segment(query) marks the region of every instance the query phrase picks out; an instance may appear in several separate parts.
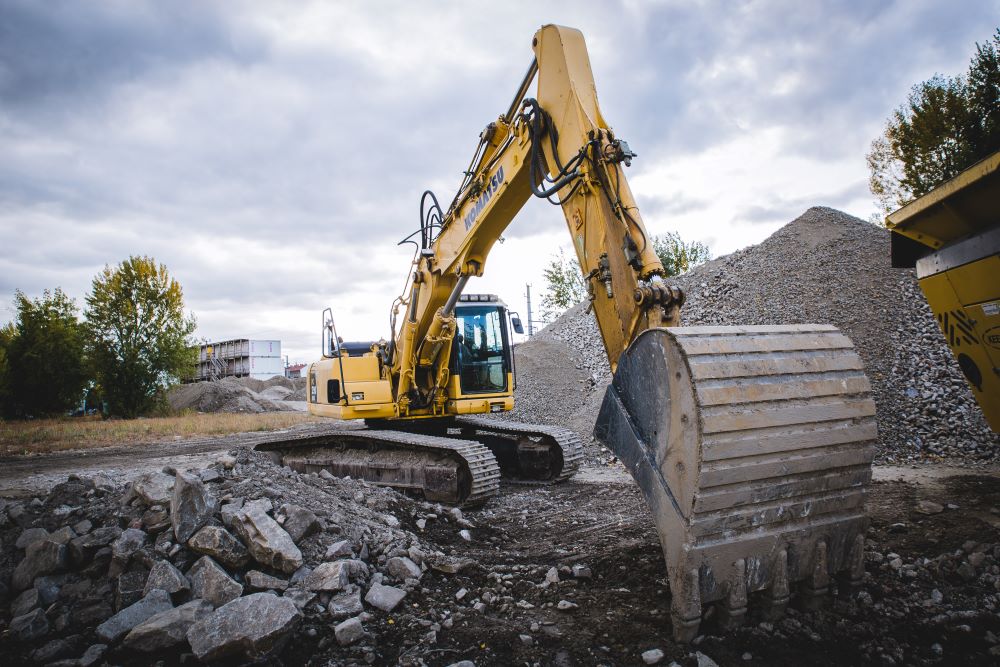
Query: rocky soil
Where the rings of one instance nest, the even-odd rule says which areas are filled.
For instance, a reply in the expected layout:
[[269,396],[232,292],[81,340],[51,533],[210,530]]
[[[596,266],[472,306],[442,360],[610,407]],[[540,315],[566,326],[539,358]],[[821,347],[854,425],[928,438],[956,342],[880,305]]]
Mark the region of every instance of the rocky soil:
[[[834,324],[851,338],[865,363],[877,407],[880,446],[876,460],[889,463],[929,461],[991,462],[1000,458],[1000,438],[989,429],[911,271],[890,267],[888,231],[830,208],[811,208],[760,244],[711,261],[670,281],[682,287],[688,299],[681,313],[684,325],[736,325],[824,323]],[[518,364],[530,370],[519,377],[518,402],[511,419],[566,423],[588,438],[611,374],[593,317],[579,304],[518,350]],[[567,360],[571,361],[576,382],[565,388],[566,378],[554,379]],[[557,383],[558,391],[550,391],[551,382]]]
[[679,646],[670,639],[669,600],[658,539],[638,489],[618,465],[586,469],[568,483],[550,487],[505,485],[499,498],[480,511],[463,513],[356,481],[292,472],[247,449],[237,449],[203,469],[147,473],[122,486],[104,475],[74,476],[35,498],[6,502],[0,512],[0,657],[4,664],[123,665],[263,662],[292,665],[454,665],[466,659],[475,665],[799,665],[807,659],[816,665],[995,664],[1000,655],[1000,475],[948,476],[928,485],[889,481],[873,485],[865,580],[858,590],[836,589],[825,608],[815,612],[793,606],[784,620],[768,623],[752,614],[746,626],[725,635],[714,627],[710,613],[694,646]]

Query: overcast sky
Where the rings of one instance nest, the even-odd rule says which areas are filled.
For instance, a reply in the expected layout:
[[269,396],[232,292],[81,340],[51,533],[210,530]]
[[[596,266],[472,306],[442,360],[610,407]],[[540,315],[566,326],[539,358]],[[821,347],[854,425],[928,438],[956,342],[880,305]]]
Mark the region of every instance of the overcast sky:
[[[11,320],[14,289],[33,295],[60,286],[81,305],[96,272],[131,255],[152,255],[180,281],[202,338],[279,338],[293,363],[317,357],[321,308],[332,305],[342,337],[353,340],[388,336],[388,307],[403,285],[411,254],[395,244],[417,227],[419,195],[428,187],[449,202],[484,126],[504,111],[532,56],[531,37],[544,22],[579,27],[587,40],[604,115],[639,156],[627,173],[650,232],[677,231],[720,255],[760,241],[812,205],[831,206],[866,219],[876,210],[867,188],[866,150],[911,86],[936,74],[964,73],[977,42],[985,43],[1000,23],[1000,0],[807,2],[468,2],[78,2],[0,1],[0,321]],[[559,209],[537,200],[527,204],[468,291],[494,291],[524,314],[525,283],[540,297],[545,262],[568,241]]]

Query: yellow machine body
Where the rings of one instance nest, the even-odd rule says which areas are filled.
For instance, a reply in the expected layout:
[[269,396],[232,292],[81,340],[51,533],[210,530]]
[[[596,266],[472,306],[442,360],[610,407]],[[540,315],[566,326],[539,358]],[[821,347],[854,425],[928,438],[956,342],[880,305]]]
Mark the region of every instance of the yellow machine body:
[[991,428],[1000,433],[1000,155],[998,151],[934,190],[890,215],[886,221],[892,233],[893,266],[915,267],[919,284],[964,375]]

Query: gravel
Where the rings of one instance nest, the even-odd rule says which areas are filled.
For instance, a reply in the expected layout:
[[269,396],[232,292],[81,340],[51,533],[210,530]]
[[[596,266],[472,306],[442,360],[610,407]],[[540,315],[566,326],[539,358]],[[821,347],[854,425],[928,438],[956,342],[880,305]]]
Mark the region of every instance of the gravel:
[[[879,429],[878,463],[905,463],[946,460],[965,463],[989,463],[1000,457],[1000,436],[991,432],[916,282],[914,271],[890,267],[888,231],[831,208],[813,207],[761,243],[711,261],[671,280],[684,290],[687,300],[681,314],[683,325],[738,325],[831,323],[850,336],[865,364],[876,404]],[[510,419],[567,425],[590,441],[590,432],[611,373],[593,316],[580,303],[530,341],[517,347],[518,381],[515,410],[506,417]],[[591,460],[600,459],[608,454],[591,451]]]

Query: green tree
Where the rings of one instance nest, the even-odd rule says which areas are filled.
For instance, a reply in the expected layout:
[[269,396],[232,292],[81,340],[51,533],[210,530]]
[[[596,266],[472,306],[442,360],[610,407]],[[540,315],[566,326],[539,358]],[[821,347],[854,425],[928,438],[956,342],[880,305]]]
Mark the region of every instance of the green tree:
[[51,292],[45,289],[41,298],[30,300],[20,291],[14,293],[18,319],[0,331],[0,374],[4,375],[0,383],[0,393],[3,397],[4,412],[8,416],[44,416],[65,412],[81,402],[88,377],[85,363],[83,328],[77,317],[78,310],[74,301],[58,288]]
[[882,210],[887,213],[928,192],[978,161],[1000,149],[1000,28],[989,43],[977,46],[966,76],[946,77],[938,75],[913,87],[906,103],[892,113],[881,136],[875,139],[866,158],[870,173],[870,189]]
[[93,279],[91,294],[87,296],[86,320],[90,335],[91,355],[100,388],[113,416],[135,417],[156,407],[166,388],[177,381],[195,362],[189,337],[196,327],[193,316],[185,318],[182,289],[178,282],[170,277],[164,264],[157,265],[152,258],[132,256],[113,269],[108,266]]
[[697,241],[685,242],[677,232],[669,232],[662,235],[657,235],[652,238],[653,248],[664,267],[667,276],[679,275],[710,259],[711,253],[707,245]]
[[552,257],[548,265],[542,272],[548,288],[541,301],[541,315],[546,320],[553,319],[566,309],[584,300],[588,293],[578,261],[574,258],[568,258],[561,247],[557,255]]

